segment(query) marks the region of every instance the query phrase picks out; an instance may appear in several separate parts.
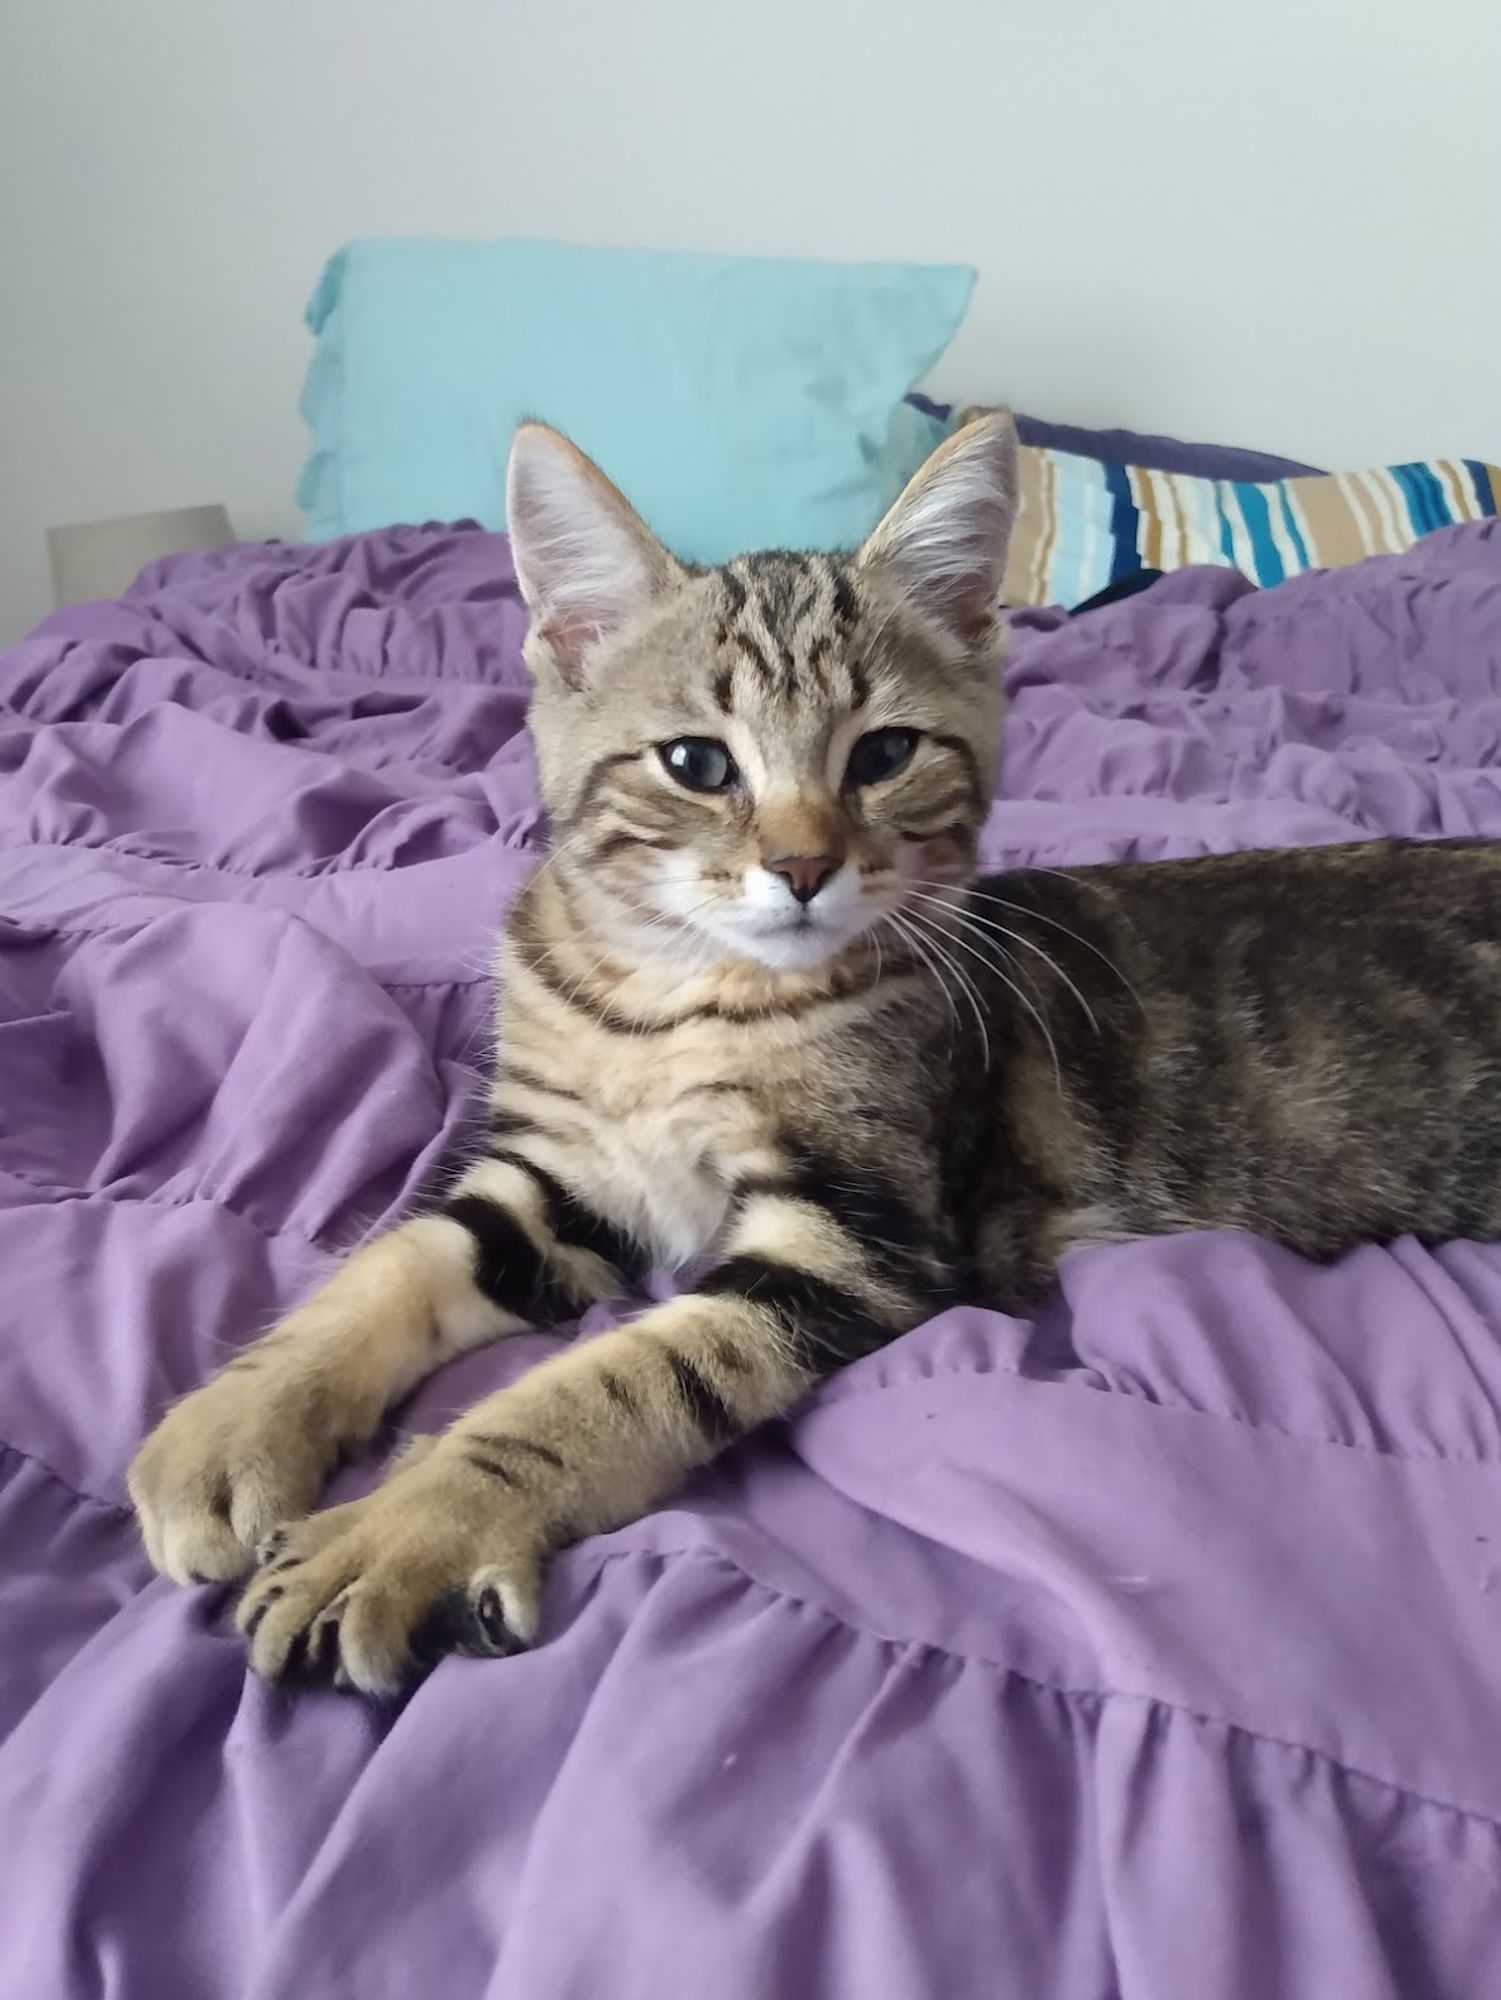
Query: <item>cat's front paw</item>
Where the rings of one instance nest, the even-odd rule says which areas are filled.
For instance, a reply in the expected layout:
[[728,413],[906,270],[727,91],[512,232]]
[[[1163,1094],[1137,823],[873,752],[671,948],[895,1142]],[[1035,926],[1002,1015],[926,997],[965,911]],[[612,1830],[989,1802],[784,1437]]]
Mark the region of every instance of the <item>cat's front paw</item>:
[[281,1530],[262,1547],[263,1564],[241,1600],[236,1623],[250,1642],[252,1668],[267,1678],[330,1682],[376,1696],[397,1695],[448,1653],[498,1658],[524,1647],[535,1628],[545,1538],[524,1507],[497,1505],[483,1478],[454,1454],[440,1448],[393,1474],[367,1498],[328,1510]]
[[142,1445],[128,1471],[127,1485],[150,1557],[156,1567],[180,1584],[230,1581],[252,1568],[255,1548],[276,1525],[304,1514],[316,1501],[353,1427],[331,1383],[311,1380],[302,1370],[253,1351],[170,1410]]

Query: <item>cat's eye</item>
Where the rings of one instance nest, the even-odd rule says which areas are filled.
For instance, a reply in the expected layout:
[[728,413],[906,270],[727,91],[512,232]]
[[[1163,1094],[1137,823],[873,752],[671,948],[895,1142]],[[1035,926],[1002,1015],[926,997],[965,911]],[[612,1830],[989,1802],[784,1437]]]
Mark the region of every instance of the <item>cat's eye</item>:
[[681,785],[696,792],[713,793],[729,790],[739,782],[739,772],[724,744],[714,739],[686,737],[658,745],[658,754],[666,770]]
[[919,740],[919,732],[910,728],[889,727],[868,732],[857,740],[847,762],[845,782],[853,786],[866,786],[878,783],[895,775],[910,761]]

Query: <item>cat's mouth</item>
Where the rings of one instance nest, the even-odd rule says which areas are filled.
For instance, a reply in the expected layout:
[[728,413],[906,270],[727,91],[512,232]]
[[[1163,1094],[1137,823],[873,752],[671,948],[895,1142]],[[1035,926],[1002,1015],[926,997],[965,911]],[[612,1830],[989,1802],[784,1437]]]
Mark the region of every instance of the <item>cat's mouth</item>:
[[704,898],[700,882],[675,883],[661,900],[685,927],[735,956],[773,970],[808,971],[835,959],[880,920],[882,911],[851,874],[840,873],[809,901],[797,899],[764,871],[752,871],[738,895]]
[[751,958],[772,969],[808,970],[835,958],[869,927],[871,919],[863,913],[853,921],[848,913],[837,917],[805,908],[783,914],[736,920],[716,928],[716,934],[741,956]]

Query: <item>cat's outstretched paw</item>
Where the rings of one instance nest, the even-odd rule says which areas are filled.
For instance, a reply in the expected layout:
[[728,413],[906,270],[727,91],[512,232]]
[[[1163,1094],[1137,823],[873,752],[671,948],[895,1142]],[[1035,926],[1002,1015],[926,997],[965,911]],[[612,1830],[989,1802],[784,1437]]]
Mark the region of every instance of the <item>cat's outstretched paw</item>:
[[541,1541],[520,1510],[511,1520],[469,1466],[438,1451],[420,1463],[398,1471],[370,1496],[286,1527],[267,1540],[264,1562],[240,1601],[236,1622],[249,1641],[252,1668],[267,1678],[348,1686],[372,1696],[396,1696],[448,1653],[500,1658],[524,1647],[536,1627]]
[[150,1558],[157,1569],[183,1585],[232,1581],[252,1568],[255,1546],[275,1525],[302,1514],[315,1503],[338,1459],[348,1424],[331,1397],[311,1394],[297,1373],[251,1353],[170,1410],[140,1448],[128,1471],[127,1484]]

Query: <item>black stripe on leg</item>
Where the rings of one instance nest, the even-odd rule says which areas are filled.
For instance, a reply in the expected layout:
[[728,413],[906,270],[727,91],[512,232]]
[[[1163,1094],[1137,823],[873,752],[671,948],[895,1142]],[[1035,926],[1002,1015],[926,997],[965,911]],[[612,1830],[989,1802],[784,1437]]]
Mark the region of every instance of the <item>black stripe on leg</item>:
[[599,1372],[600,1383],[610,1401],[630,1416],[639,1417],[640,1408],[636,1398],[628,1383],[613,1370],[603,1367]]
[[751,1371],[753,1361],[740,1344],[728,1337],[716,1337],[709,1342],[709,1351],[714,1361],[720,1369],[729,1374],[745,1374]]
[[511,1456],[529,1457],[559,1471],[564,1469],[564,1459],[552,1448],[520,1435],[508,1433],[473,1432],[465,1434],[468,1443],[496,1457]]
[[887,1344],[902,1328],[877,1317],[857,1296],[837,1284],[778,1261],[744,1253],[730,1258],[708,1273],[695,1289],[707,1295],[737,1295],[775,1315],[796,1360],[812,1374],[823,1375]]
[[487,1299],[503,1309],[528,1319],[565,1317],[579,1303],[549,1268],[546,1260],[519,1223],[504,1207],[477,1194],[460,1194],[446,1203],[442,1212],[467,1230],[476,1243],[475,1284]]
[[724,1399],[692,1361],[676,1351],[670,1351],[668,1357],[678,1394],[694,1423],[717,1444],[727,1443],[743,1430]]
[[859,1165],[825,1155],[799,1141],[785,1141],[787,1168],[782,1174],[744,1178],[734,1190],[741,1199],[758,1194],[797,1199],[814,1204],[827,1212],[868,1258],[874,1274],[887,1283],[919,1291],[927,1298],[942,1292],[930,1225],[893,1180]]
[[473,1468],[499,1480],[504,1485],[514,1488],[520,1483],[513,1471],[505,1462],[484,1451],[470,1448],[466,1450],[465,1455],[467,1461]]
[[638,1276],[646,1269],[646,1260],[639,1245],[624,1232],[600,1216],[558,1178],[525,1155],[508,1149],[496,1149],[494,1155],[528,1174],[543,1194],[549,1227],[559,1243],[593,1252],[628,1277]]

